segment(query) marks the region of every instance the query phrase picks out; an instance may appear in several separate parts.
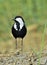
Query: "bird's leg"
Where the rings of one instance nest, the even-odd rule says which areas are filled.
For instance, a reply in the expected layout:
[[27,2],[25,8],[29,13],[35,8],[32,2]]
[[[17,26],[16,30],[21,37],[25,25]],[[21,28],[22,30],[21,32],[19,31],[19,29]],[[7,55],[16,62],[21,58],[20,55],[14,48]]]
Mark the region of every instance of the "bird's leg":
[[17,48],[17,38],[16,40],[16,50]]
[[21,41],[21,51],[23,51],[23,38]]

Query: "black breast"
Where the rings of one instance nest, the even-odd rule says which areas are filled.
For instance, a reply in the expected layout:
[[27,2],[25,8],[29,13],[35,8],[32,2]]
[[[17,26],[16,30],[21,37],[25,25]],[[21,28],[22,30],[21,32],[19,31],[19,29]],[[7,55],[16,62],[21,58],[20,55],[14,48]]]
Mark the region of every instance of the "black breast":
[[13,28],[15,27],[13,25],[12,29],[12,33],[15,38],[24,38],[27,32],[27,30],[25,26],[23,26],[23,27],[20,31]]

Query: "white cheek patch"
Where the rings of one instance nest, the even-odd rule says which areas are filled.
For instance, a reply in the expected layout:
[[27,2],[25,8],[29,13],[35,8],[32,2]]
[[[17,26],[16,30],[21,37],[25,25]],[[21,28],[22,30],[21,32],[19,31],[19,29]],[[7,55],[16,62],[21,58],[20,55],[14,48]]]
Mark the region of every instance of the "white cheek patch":
[[17,30],[18,30],[17,27],[16,22],[14,25],[14,29]]

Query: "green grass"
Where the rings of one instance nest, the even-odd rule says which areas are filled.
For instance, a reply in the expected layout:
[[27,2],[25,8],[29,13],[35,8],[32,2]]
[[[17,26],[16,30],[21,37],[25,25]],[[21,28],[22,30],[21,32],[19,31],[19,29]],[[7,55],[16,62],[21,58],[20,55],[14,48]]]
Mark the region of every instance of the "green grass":
[[46,27],[46,23],[44,26],[44,30],[43,31],[41,43],[40,54],[38,55],[39,61],[38,65],[40,65],[40,57],[43,55],[41,54],[44,49],[45,43],[45,37]]
[[[42,55],[42,52],[43,52],[45,46],[45,36],[46,35],[45,32],[46,32],[47,24],[45,24],[41,27],[41,29],[38,31],[37,32],[40,32],[40,30],[41,30],[42,36],[40,35],[41,38],[41,42],[40,43],[36,43],[36,44],[42,44],[40,45],[40,48],[38,52],[35,48],[31,47],[31,50],[33,51],[34,54],[36,55],[38,59],[38,64],[37,65],[40,65],[40,59]],[[36,48],[39,47],[36,45]],[[38,28],[37,30],[40,29]],[[35,44],[35,43],[34,43]]]

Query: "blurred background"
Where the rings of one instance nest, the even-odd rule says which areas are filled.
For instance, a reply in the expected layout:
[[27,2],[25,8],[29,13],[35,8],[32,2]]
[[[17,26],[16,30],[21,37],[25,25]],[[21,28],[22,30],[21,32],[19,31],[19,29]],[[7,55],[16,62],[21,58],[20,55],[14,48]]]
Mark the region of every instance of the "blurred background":
[[[22,16],[24,18],[28,31],[26,36],[24,40],[24,51],[28,51],[32,49],[33,50],[37,50],[38,53],[38,50],[42,49],[43,47],[43,49],[46,48],[47,48],[47,43],[46,45],[47,41],[47,27],[46,29],[47,25],[44,24],[47,24],[47,0],[0,0],[0,53],[5,53],[13,51],[15,51],[15,40],[11,33],[11,30],[12,26],[14,23],[11,19],[18,15]],[[19,40],[20,41],[19,39],[18,44],[19,42],[18,47],[20,46]]]

